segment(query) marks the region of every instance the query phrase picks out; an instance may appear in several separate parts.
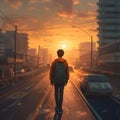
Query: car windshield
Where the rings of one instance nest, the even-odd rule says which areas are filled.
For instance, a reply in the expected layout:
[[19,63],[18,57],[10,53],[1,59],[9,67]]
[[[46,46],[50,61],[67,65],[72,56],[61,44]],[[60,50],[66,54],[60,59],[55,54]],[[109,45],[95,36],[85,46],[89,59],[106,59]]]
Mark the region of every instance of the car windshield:
[[107,78],[105,76],[101,75],[90,75],[92,76],[88,76],[88,81],[93,82],[107,82]]

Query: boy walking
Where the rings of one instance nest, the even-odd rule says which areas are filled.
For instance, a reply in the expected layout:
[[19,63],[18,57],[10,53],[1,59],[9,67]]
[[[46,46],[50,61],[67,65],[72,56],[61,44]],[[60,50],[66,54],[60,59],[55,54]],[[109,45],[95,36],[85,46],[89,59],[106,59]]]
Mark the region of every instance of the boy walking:
[[57,57],[52,63],[50,70],[50,81],[51,85],[54,85],[54,89],[55,99],[56,105],[55,109],[56,113],[61,113],[63,112],[62,108],[63,96],[64,91],[64,87],[67,83],[69,79],[69,72],[68,65],[67,61],[63,58],[62,58],[64,54],[64,51],[61,49],[60,48],[57,52],[58,59]]

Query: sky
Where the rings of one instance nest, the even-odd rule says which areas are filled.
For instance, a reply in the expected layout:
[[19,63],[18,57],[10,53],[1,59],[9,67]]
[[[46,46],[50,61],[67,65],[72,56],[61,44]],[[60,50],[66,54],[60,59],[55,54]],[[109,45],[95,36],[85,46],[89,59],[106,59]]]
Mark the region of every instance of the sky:
[[[63,48],[69,50],[67,49],[79,48],[79,43],[82,42],[90,41],[90,36],[93,36],[94,43],[98,40],[97,35],[97,4],[98,0],[0,0],[0,27],[4,30],[10,30],[8,29],[14,30],[14,28],[10,23],[17,25],[17,32],[21,32],[28,33],[29,37],[29,47],[32,48],[38,48],[38,46],[42,47],[46,47],[50,49],[51,50],[56,50],[59,48]],[[3,18],[8,19],[9,19],[9,22],[3,19]]]

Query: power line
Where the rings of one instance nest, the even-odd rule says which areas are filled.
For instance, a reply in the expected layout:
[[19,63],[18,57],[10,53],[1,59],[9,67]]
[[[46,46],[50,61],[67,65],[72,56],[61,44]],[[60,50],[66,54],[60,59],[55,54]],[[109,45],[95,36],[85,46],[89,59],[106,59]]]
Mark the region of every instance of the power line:
[[1,15],[0,16],[1,19],[4,20],[13,26],[15,26],[11,21],[8,16],[7,16],[0,10]]

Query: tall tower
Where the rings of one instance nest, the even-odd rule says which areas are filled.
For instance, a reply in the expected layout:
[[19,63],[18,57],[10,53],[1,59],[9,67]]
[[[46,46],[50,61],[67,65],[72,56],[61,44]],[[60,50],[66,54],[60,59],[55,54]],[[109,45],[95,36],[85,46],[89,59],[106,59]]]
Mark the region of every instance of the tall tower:
[[120,41],[120,0],[99,0],[98,4],[97,2],[98,8],[98,17],[97,15],[98,21],[98,27],[99,25],[98,30],[99,31],[98,35],[99,41],[98,39],[99,47],[103,47],[103,46],[108,44],[111,43],[117,42]]

